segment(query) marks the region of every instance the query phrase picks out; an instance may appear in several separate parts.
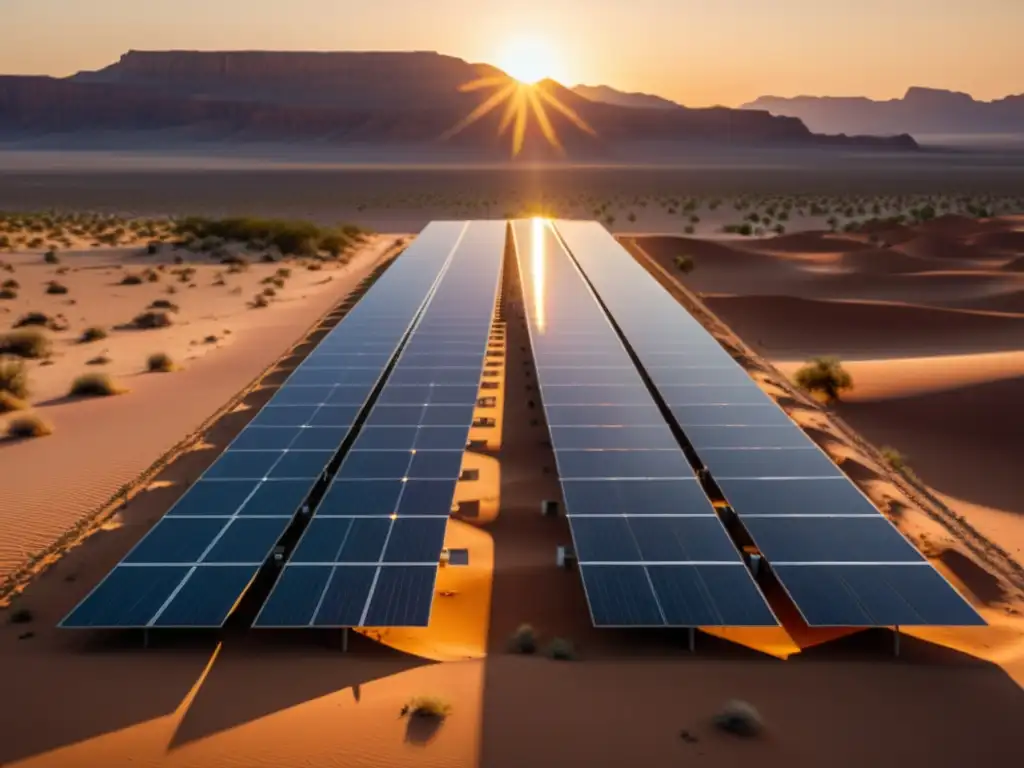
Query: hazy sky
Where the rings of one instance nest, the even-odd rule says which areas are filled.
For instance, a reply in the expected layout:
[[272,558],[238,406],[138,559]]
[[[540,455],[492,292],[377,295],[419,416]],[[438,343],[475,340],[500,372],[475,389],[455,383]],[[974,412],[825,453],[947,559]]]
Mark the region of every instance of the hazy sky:
[[693,106],[716,103],[734,105],[762,95],[831,94],[887,98],[900,95],[911,84],[965,90],[986,100],[1024,91],[1024,0],[711,0],[297,0],[0,0],[0,73],[61,75],[107,65],[128,49],[431,50],[500,65],[510,44],[519,38],[532,38],[558,58],[549,74],[565,83],[608,84],[621,89],[654,92]]

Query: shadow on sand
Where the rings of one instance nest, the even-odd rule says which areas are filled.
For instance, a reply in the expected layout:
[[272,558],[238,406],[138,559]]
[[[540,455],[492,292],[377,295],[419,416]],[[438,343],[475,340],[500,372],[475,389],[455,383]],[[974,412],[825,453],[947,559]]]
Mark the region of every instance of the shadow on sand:
[[407,724],[405,734],[405,742],[417,746],[426,746],[436,738],[444,723],[444,718],[440,717],[409,715],[407,719]]

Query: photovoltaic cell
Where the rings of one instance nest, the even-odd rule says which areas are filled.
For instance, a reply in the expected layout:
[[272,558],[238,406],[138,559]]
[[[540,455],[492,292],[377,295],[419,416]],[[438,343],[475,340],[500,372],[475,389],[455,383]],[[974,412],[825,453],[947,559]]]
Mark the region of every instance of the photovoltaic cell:
[[555,226],[579,269],[611,315],[695,451],[809,624],[853,626],[908,624],[982,624],[980,617],[834,464],[680,304],[597,223],[560,221]]
[[[468,226],[370,413],[285,567],[255,626],[421,626],[429,622],[436,572],[477,401],[500,279],[505,237],[504,222],[474,222]],[[316,592],[318,600],[301,599],[302,610],[283,604],[278,594],[293,595],[299,587]],[[330,577],[321,575],[321,568],[331,568]]]
[[334,329],[326,335],[226,450],[110,574],[60,623],[67,627],[220,626],[247,587],[339,447],[464,234],[465,225],[454,221],[430,224]]
[[[695,476],[693,470],[633,362],[579,272],[546,222],[513,223],[523,295],[539,388],[586,595],[595,626],[678,626],[717,625],[742,619],[756,625],[776,625],[776,621]],[[707,347],[711,362],[692,376],[696,381],[727,386],[730,380],[706,374],[720,362]],[[663,373],[681,384],[689,384],[686,372],[667,367]],[[734,578],[701,577],[703,567],[728,572]],[[666,591],[662,607],[651,573],[657,573],[657,589]],[[675,366],[677,357],[665,361]]]

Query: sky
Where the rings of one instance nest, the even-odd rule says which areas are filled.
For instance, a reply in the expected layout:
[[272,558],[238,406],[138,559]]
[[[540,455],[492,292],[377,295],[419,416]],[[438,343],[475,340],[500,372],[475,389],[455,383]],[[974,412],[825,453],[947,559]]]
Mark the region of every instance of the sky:
[[565,84],[606,84],[622,90],[655,93],[691,106],[738,105],[762,95],[862,95],[874,98],[896,98],[912,85],[964,90],[983,100],[1024,92],[1023,0],[730,0],[333,0],[0,0],[0,73],[64,75],[105,66],[128,50],[434,50],[473,61],[513,67],[528,64]]

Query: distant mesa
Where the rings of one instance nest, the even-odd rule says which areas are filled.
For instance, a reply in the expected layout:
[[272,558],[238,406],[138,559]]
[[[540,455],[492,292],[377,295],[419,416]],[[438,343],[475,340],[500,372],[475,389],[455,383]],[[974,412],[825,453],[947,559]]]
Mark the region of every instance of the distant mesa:
[[[73,147],[81,137],[101,135],[137,140],[150,137],[162,144],[183,141],[314,143],[318,145],[374,147],[433,145],[488,97],[487,91],[460,91],[461,85],[484,78],[499,82],[508,76],[497,68],[431,52],[262,52],[130,51],[109,67],[64,78],[0,76],[0,140],[46,138],[51,148],[64,142]],[[568,116],[553,108],[546,112],[569,156],[611,157],[631,146],[656,144],[670,147],[709,144],[735,146],[860,146],[911,151],[918,147],[910,135],[886,138],[814,135],[798,118],[771,115],[766,110],[691,109],[645,94],[621,94],[602,86],[573,91],[549,79],[536,85],[592,127],[593,134],[580,130]],[[498,158],[508,156],[508,135],[498,136],[505,109],[495,109],[443,143],[445,148]],[[546,141],[537,120],[526,126],[523,158],[544,158],[558,154]]]
[[680,109],[682,105],[656,95],[634,92],[622,92],[605,85],[591,86],[581,84],[573,87],[572,91],[583,98],[593,101],[627,107],[661,109]]
[[909,133],[916,136],[933,135],[961,135],[1024,134],[1024,93],[990,101],[975,100],[970,94],[938,89],[911,87],[902,98],[880,101],[859,97],[800,96],[791,98],[764,96],[744,105],[743,109],[766,110],[775,115],[792,117],[802,120],[811,131],[830,133],[842,132],[882,136]]

